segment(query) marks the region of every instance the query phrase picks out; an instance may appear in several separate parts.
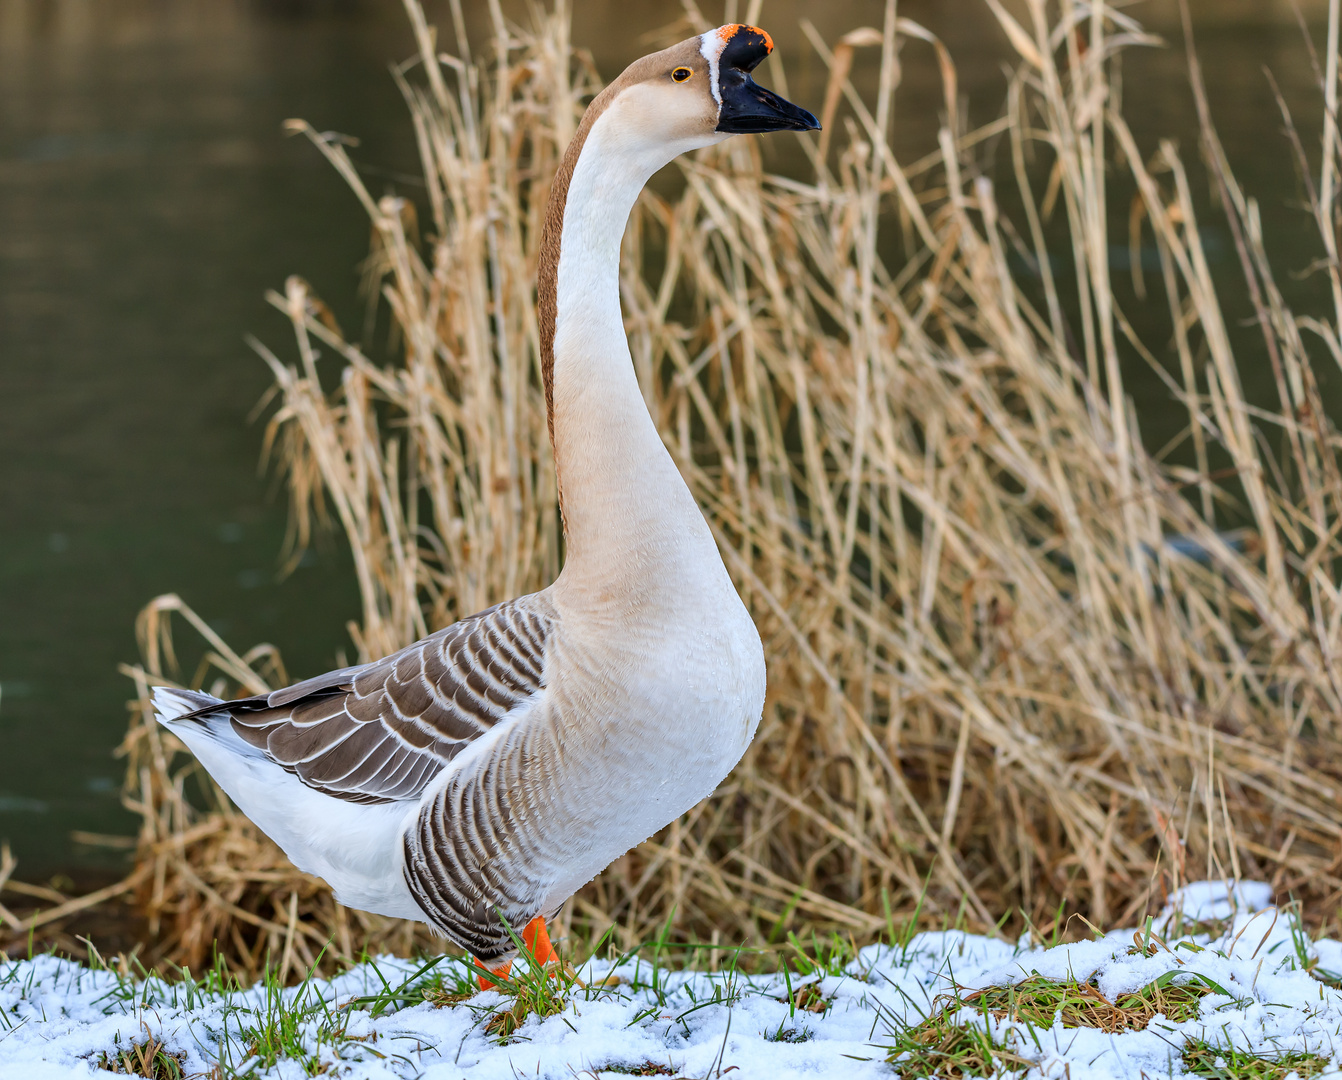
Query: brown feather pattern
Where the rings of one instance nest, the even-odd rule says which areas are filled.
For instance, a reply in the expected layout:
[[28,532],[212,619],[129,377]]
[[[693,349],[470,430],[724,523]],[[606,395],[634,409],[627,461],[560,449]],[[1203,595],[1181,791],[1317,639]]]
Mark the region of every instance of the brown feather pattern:
[[535,914],[543,896],[548,862],[524,829],[516,827],[527,815],[515,813],[514,798],[527,799],[527,792],[522,780],[521,753],[503,753],[491,756],[479,775],[452,774],[444,788],[421,808],[416,822],[404,835],[404,872],[407,886],[433,926],[469,950],[481,963],[492,963],[515,951],[508,926],[518,930]]
[[264,696],[227,704],[237,735],[313,788],[339,798],[366,803],[412,801],[456,754],[542,688],[546,643],[557,618],[549,602],[539,595],[531,595],[493,607],[456,623],[378,662],[325,675]]

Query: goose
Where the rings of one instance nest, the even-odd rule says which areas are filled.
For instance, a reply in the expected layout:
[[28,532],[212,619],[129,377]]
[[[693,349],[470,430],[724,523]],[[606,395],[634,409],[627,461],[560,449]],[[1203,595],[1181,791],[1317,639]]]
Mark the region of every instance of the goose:
[[425,923],[473,956],[481,970],[505,978],[517,952],[515,926],[531,956],[542,965],[555,958],[546,924],[568,898],[620,856],[708,797],[741,759],[761,720],[767,674],[759,635],[727,572],[710,530],[649,415],[636,379],[621,314],[618,277],[622,232],[641,190],[654,173],[680,155],[742,133],[816,130],[815,116],[758,85],[750,74],[774,48],[769,34],[753,26],[731,23],[637,60],[590,102],[553,182],[539,246],[538,297],[542,378],[566,544],[565,564],[551,586],[467,617],[381,660],[324,674],[270,693],[228,701],[189,690],[157,687],[153,696],[157,719],[184,742],[240,809],[301,869],[324,879],[343,905]]

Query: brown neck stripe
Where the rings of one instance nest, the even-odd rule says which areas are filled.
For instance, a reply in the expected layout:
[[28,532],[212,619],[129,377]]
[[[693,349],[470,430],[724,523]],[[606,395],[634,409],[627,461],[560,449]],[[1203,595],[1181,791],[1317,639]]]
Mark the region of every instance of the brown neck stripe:
[[537,282],[537,296],[541,357],[541,370],[547,410],[547,419],[552,448],[554,443],[554,343],[557,313],[557,282],[564,217],[569,189],[573,173],[591,127],[618,91],[615,82],[595,97],[586,110],[578,128],[563,157],[553,180],[542,229],[538,255]]
[[554,343],[557,314],[557,280],[564,218],[570,184],[580,155],[592,127],[618,94],[627,87],[652,77],[668,64],[668,55],[677,56],[682,53],[697,63],[698,37],[636,61],[594,98],[588,107],[554,177],[544,219],[538,253],[537,292],[542,377],[547,407],[547,417],[552,446],[554,442]]

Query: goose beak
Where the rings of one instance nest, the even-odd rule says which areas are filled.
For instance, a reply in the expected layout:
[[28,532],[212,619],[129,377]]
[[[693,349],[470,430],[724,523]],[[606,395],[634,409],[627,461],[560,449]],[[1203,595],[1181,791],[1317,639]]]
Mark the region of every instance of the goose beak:
[[817,130],[821,126],[814,115],[757,84],[749,74],[774,48],[768,33],[753,26],[736,24],[723,27],[717,32],[723,41],[718,64],[719,118],[716,130],[723,133],[761,133],[790,130],[797,131]]
[[717,131],[727,133],[760,133],[791,130],[796,131],[819,130],[820,124],[814,115],[759,85],[746,73],[733,71],[723,72],[720,82],[722,100]]

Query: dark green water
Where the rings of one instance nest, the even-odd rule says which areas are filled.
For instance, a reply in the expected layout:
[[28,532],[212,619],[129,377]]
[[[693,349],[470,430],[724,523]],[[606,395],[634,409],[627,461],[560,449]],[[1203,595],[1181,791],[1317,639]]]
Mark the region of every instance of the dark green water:
[[[292,272],[304,275],[349,326],[362,317],[355,265],[366,252],[367,222],[342,183],[305,142],[283,137],[280,123],[294,115],[362,138],[357,154],[376,193],[416,170],[408,122],[385,65],[413,48],[398,3],[364,3],[0,0],[0,826],[29,876],[109,858],[70,843],[70,830],[130,833],[135,820],[117,805],[120,767],[111,754],[124,730],[129,683],[115,668],[138,657],[132,622],[141,605],[160,592],[177,591],[237,648],[268,640],[280,646],[294,677],[324,671],[348,645],[343,624],[359,610],[347,558],[337,541],[317,551],[286,581],[276,577],[286,509],[257,470],[262,428],[246,418],[269,382],[264,367],[241,343],[248,331],[283,349],[288,326],[261,298]],[[1260,68],[1271,65],[1306,132],[1316,131],[1321,113],[1298,34],[1287,25],[1208,29],[1201,44],[1227,149],[1246,186],[1263,200],[1265,228],[1288,269],[1302,269],[1315,255],[1279,121]],[[961,85],[976,120],[996,115],[1002,101],[1004,42],[976,0],[900,6],[945,37],[961,65]],[[1167,134],[1194,145],[1193,115],[1179,54],[1166,51],[1132,59],[1124,92],[1145,149]],[[818,110],[824,74],[793,26],[807,12],[828,39],[881,16],[872,0],[817,5],[767,2],[763,18],[790,62],[792,97]],[[580,5],[573,32],[608,77],[644,50],[640,36],[670,21],[679,5],[638,1]],[[941,98],[930,53],[909,49],[899,104],[899,154],[909,161],[932,146]],[[1134,369],[1131,383],[1151,445],[1159,445],[1183,423],[1158,381]],[[1257,386],[1265,373],[1248,342],[1246,378]],[[1315,285],[1292,285],[1307,300]]]

